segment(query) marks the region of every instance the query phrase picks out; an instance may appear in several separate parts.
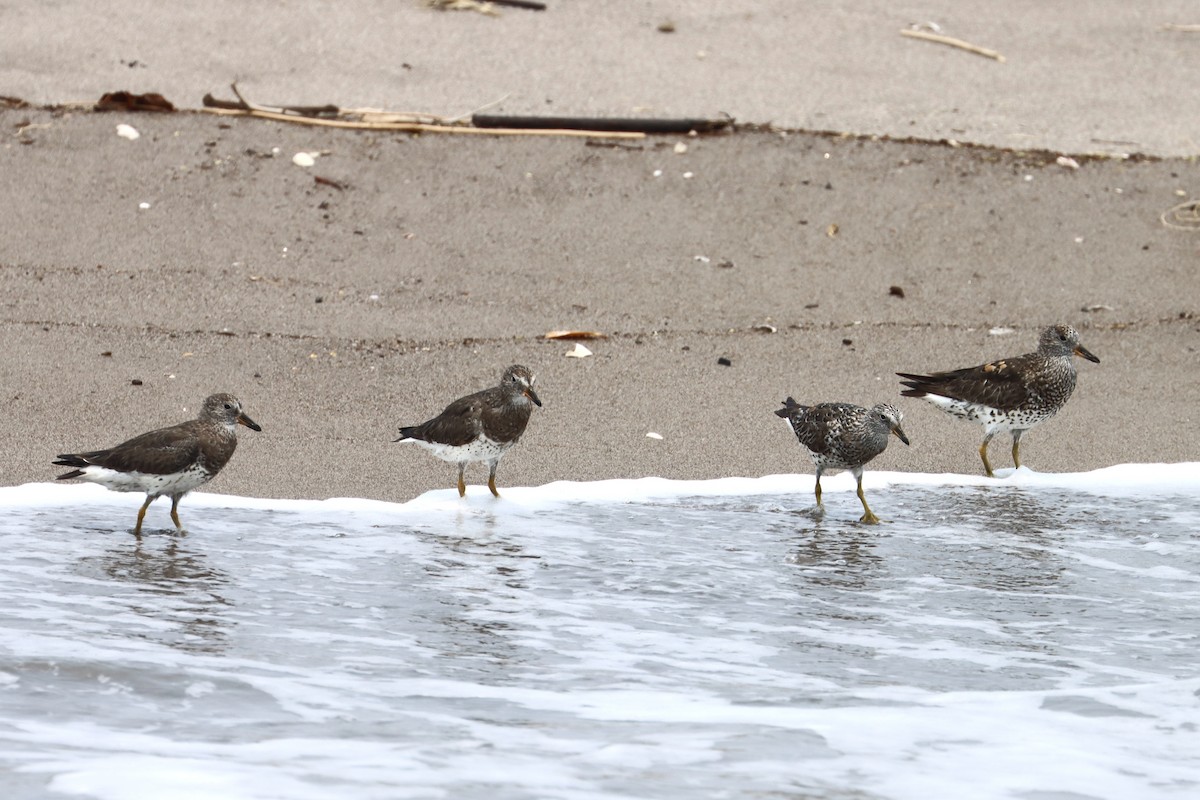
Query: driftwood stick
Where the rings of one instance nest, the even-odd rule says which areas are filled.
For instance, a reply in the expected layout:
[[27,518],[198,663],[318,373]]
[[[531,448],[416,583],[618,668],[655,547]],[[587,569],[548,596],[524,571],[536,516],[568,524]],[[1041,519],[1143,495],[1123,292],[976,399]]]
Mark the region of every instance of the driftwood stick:
[[505,6],[541,11],[546,10],[546,4],[535,0],[490,0],[494,5]]
[[205,108],[214,108],[230,110],[248,110],[241,101],[232,101],[217,99],[211,93],[203,95],[202,104]]
[[231,110],[254,111],[262,111],[274,113],[288,113],[308,117],[335,117],[342,112],[337,106],[330,104],[318,106],[304,106],[300,105],[272,107],[253,104],[246,100],[238,88],[236,82],[231,84],[231,89],[238,99],[237,101],[220,100],[207,93],[203,98],[202,103],[205,107]]
[[611,132],[630,131],[648,134],[685,134],[693,130],[699,133],[709,133],[732,125],[732,119],[592,118],[494,115],[474,114],[471,119],[473,125],[480,128],[543,129],[607,131]]
[[1005,57],[997,51],[977,46],[963,40],[921,30],[903,29],[899,33],[906,37],[928,41],[946,45],[957,48],[996,60],[1001,63],[1005,62]]
[[308,125],[348,129],[486,135],[574,136],[579,137],[619,139],[644,139],[646,134],[640,132],[561,129],[505,128],[484,128],[455,125],[437,125],[421,123],[356,121],[310,117],[255,109],[233,109],[214,107],[200,109],[206,113],[231,116],[245,116]]

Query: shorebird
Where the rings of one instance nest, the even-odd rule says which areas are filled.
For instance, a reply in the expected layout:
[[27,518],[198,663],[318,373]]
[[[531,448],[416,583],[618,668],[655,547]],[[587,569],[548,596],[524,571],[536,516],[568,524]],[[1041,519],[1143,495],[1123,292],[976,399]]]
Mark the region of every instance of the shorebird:
[[183,531],[177,510],[180,499],[188,492],[210,481],[228,462],[237,445],[236,427],[239,423],[259,432],[262,428],[242,412],[240,403],[233,395],[221,393],[208,396],[197,418],[172,426],[141,434],[112,448],[75,454],[59,454],[53,464],[75,468],[70,472],[57,476],[57,480],[80,478],[119,492],[145,492],[147,496],[138,513],[134,534],[139,536],[147,509],[156,498],[165,495],[172,499],[170,515],[177,530]]
[[996,433],[1007,430],[1012,436],[1012,456],[1015,468],[1020,468],[1019,446],[1022,435],[1033,427],[1053,417],[1066,403],[1075,388],[1077,374],[1073,356],[1079,356],[1095,363],[1101,360],[1080,344],[1078,332],[1072,326],[1060,324],[1046,328],[1041,332],[1036,352],[968,368],[926,375],[897,373],[906,389],[900,393],[905,396],[922,398],[955,417],[979,423],[984,427],[985,435],[979,451],[987,477],[993,477],[993,471],[987,455],[988,444]]
[[495,484],[495,475],[499,461],[510,448],[516,444],[526,428],[534,405],[543,406],[533,387],[536,377],[526,366],[512,365],[504,372],[499,385],[455,400],[437,416],[419,425],[400,428],[398,442],[413,442],[429,451],[438,458],[458,465],[458,490],[460,497],[466,494],[464,471],[467,464],[473,462],[487,462],[489,466],[488,487],[494,496],[500,496]]
[[821,476],[827,470],[849,469],[857,481],[857,494],[865,511],[859,522],[875,525],[880,521],[869,507],[862,488],[863,466],[885,451],[891,434],[896,435],[906,446],[910,443],[901,426],[902,414],[890,404],[878,404],[869,409],[846,403],[823,403],[812,406],[799,405],[791,396],[774,413],[787,421],[801,444],[807,449],[816,469],[815,497],[818,508],[822,508]]

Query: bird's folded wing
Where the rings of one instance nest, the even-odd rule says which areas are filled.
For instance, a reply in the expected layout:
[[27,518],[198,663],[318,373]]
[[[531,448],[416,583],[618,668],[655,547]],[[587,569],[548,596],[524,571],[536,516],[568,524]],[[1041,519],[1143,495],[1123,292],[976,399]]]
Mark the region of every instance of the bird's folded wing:
[[[917,393],[933,394],[970,403],[984,405],[995,408],[1013,408],[1021,406],[1029,397],[1029,390],[1024,380],[1024,374],[1015,358],[993,362],[975,367],[926,375],[900,374],[908,380],[904,383]],[[912,396],[908,391],[903,393]]]

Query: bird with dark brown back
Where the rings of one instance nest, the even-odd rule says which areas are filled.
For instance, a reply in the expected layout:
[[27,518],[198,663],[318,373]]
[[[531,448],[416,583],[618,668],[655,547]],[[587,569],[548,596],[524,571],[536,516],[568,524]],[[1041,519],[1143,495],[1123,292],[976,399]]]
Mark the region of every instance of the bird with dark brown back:
[[994,475],[987,453],[988,444],[996,433],[1007,431],[1012,435],[1012,456],[1015,468],[1020,468],[1019,445],[1024,432],[1053,417],[1066,403],[1075,389],[1077,374],[1073,357],[1079,356],[1097,364],[1101,360],[1081,345],[1079,333],[1071,325],[1059,324],[1041,330],[1038,349],[1034,352],[973,367],[924,375],[897,372],[905,389],[901,396],[922,398],[955,417],[981,424],[986,432],[979,451],[987,477]]
[[179,501],[188,492],[210,481],[228,462],[237,445],[236,426],[242,425],[261,432],[261,427],[242,412],[241,404],[234,395],[221,393],[208,396],[197,418],[172,426],[141,434],[112,448],[75,454],[59,454],[53,464],[75,468],[69,472],[58,476],[58,480],[80,478],[119,492],[145,492],[147,497],[138,513],[134,534],[139,536],[147,509],[156,498],[166,495],[172,500],[170,515],[177,530],[183,531],[177,510]]
[[902,414],[890,404],[878,404],[869,409],[846,403],[823,403],[805,407],[789,396],[774,414],[786,420],[799,441],[808,451],[816,470],[815,494],[817,509],[822,510],[821,477],[826,470],[849,469],[857,481],[857,494],[865,512],[859,522],[876,525],[880,520],[869,507],[862,486],[863,466],[885,451],[891,434],[895,434],[906,446],[910,443],[902,428]]
[[541,407],[542,403],[534,389],[535,375],[524,365],[512,365],[504,372],[499,385],[455,400],[437,416],[419,425],[400,427],[397,442],[414,442],[438,458],[458,465],[458,490],[460,497],[466,494],[464,467],[470,462],[486,462],[489,466],[488,486],[493,496],[500,497],[494,481],[498,464],[507,451],[516,444],[526,428],[534,405]]

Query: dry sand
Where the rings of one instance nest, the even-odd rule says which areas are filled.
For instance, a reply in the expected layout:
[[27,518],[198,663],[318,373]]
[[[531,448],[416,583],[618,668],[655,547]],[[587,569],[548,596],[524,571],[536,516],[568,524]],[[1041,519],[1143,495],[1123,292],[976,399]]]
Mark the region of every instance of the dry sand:
[[[458,115],[495,102],[489,110],[512,114],[703,116],[727,113],[744,122],[773,122],[784,127],[968,141],[1010,148],[1040,147],[1070,152],[1133,152],[1187,157],[1200,152],[1200,96],[1188,67],[1196,62],[1200,35],[1167,26],[1200,22],[1194,0],[1070,0],[1006,3],[989,0],[802,0],[610,0],[606,2],[548,0],[545,13],[503,9],[499,17],[429,11],[422,0],[284,0],[250,3],[239,0],[105,0],[7,3],[0,27],[0,92],[40,104],[88,101],[114,89],[161,92],[181,106],[197,107],[205,92],[231,98],[227,85],[236,79],[250,99],[263,103],[326,104]],[[914,24],[1000,52],[1004,63],[899,35]],[[658,31],[668,21],[674,32]]]
[[[977,473],[980,430],[900,395],[894,372],[953,368],[1029,351],[1045,323],[1072,322],[1101,364],[1081,363],[1077,393],[1059,417],[1025,437],[1024,462],[1040,471],[1088,470],[1116,463],[1200,459],[1200,296],[1196,270],[1200,233],[1165,227],[1161,214],[1199,191],[1195,161],[1184,158],[1078,159],[1079,170],[1055,164],[1054,154],[792,132],[654,138],[618,146],[577,139],[470,138],[336,131],[194,113],[119,116],[58,109],[0,109],[0,291],[5,457],[3,484],[51,480],[58,452],[111,445],[133,434],[190,417],[210,391],[234,391],[264,431],[249,433],[212,491],[270,497],[356,496],[400,501],[454,483],[453,467],[392,441],[397,425],[423,421],[455,397],[493,384],[510,362],[533,367],[545,405],[499,470],[499,486],[651,475],[691,479],[812,471],[806,456],[772,410],[789,394],[803,401],[895,402],[905,413],[911,448],[895,442],[874,464],[878,469]],[[1189,145],[1173,132],[1187,115],[1157,103],[1159,119],[1135,116],[1145,98],[1129,96],[1127,122],[1102,131],[1107,139],[1164,137],[1142,153],[1173,153]],[[70,61],[2,91],[47,103],[77,98],[62,85],[84,65]],[[1034,146],[1095,138],[1096,127],[1042,110]],[[562,88],[556,113],[620,113],[623,102]],[[989,60],[917,42],[923,70],[950,63],[973,75]],[[560,328],[603,331],[589,359],[566,358],[572,345],[540,338]],[[452,25],[463,38],[491,21],[409,9],[423,24]],[[1026,129],[1023,120],[989,121],[986,102],[963,124],[976,131]],[[690,115],[708,114],[700,80],[671,110]],[[695,3],[639,11],[638,26],[665,15],[694,20]],[[839,81],[903,81],[903,74],[842,72],[826,64]],[[909,136],[902,103],[873,132]],[[169,92],[186,70],[169,61],[160,86],[105,85]],[[993,445],[993,464],[1008,466],[1007,440]],[[300,151],[320,153],[311,169],[290,161]],[[137,142],[115,135],[121,121],[140,129]],[[787,70],[771,55],[761,66],[767,76]],[[514,12],[497,25],[547,25],[521,18]],[[1003,117],[1015,99],[1004,94],[992,109]],[[755,93],[755,110],[770,109],[770,94]],[[1087,103],[1077,86],[1063,108]],[[478,493],[484,470],[468,474]]]

